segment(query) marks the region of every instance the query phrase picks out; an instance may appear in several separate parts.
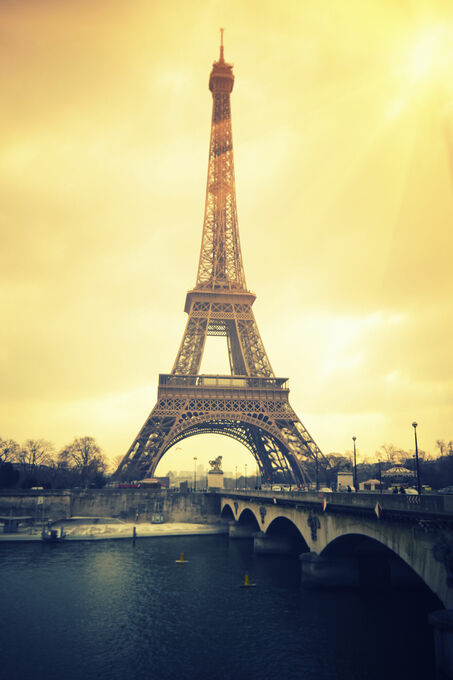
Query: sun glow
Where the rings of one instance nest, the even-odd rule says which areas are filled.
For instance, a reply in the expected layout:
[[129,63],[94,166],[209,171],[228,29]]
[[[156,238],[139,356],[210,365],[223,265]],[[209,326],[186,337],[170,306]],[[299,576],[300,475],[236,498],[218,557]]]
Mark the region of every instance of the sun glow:
[[443,70],[444,66],[451,60],[451,46],[446,39],[447,29],[442,25],[438,25],[423,31],[415,40],[409,50],[407,68],[411,82],[418,82],[423,79],[434,75]]
[[396,77],[397,94],[392,98],[387,110],[387,118],[393,119],[411,108],[417,98],[426,96],[437,91],[447,103],[453,99],[453,91],[451,83],[453,70],[453,25],[449,22],[442,22],[424,26],[402,43],[397,52],[393,52],[391,56]]

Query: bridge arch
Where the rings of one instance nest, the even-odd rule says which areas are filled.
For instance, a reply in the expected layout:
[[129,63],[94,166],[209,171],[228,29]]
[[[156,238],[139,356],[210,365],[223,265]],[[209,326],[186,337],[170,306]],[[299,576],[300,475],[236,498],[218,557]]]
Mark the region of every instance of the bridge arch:
[[238,518],[238,524],[241,526],[245,526],[249,527],[255,531],[260,531],[259,523],[258,519],[252,510],[248,508],[243,509]]
[[266,530],[265,536],[270,537],[279,537],[283,538],[291,545],[294,554],[298,554],[309,551],[310,549],[306,540],[299,528],[293,521],[286,517],[282,516],[277,516],[271,521]]
[[227,503],[225,503],[221,511],[221,519],[224,521],[233,521],[235,518],[234,512],[231,506]]
[[396,541],[393,533],[380,531],[378,526],[374,531],[368,524],[365,531],[349,532],[343,533],[331,539],[320,553],[321,558],[336,558],[353,560],[350,564],[351,568],[356,569],[359,583],[363,586],[382,587],[394,587],[418,590],[428,589],[437,602],[437,606],[443,607],[442,597],[438,591],[439,577],[435,572],[435,560],[427,560],[423,550],[411,550],[404,541]]

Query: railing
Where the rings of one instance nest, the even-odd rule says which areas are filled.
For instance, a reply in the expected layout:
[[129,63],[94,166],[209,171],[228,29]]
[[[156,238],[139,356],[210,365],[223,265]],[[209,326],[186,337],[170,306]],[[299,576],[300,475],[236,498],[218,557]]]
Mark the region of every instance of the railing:
[[195,387],[233,388],[242,389],[247,388],[270,389],[277,390],[288,389],[287,384],[288,378],[266,378],[260,377],[238,376],[204,375],[193,375],[159,374],[159,386],[169,385]]

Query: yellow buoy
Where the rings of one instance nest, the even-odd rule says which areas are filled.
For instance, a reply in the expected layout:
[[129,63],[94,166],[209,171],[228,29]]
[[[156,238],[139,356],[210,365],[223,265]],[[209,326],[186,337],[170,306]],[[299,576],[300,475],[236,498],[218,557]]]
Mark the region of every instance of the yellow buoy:
[[241,588],[254,587],[257,585],[253,583],[250,583],[249,575],[245,573],[244,584],[241,585]]
[[179,560],[175,560],[176,563],[188,563],[188,561],[184,559],[184,553],[181,553],[180,556]]

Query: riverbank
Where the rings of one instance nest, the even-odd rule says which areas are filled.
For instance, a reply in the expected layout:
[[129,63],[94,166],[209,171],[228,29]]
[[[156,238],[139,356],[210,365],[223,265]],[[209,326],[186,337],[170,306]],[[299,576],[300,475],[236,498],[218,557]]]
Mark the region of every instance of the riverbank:
[[[110,523],[73,523],[58,522],[58,528],[62,527],[65,534],[65,541],[82,541],[151,538],[166,536],[192,536],[222,534],[228,533],[228,526],[217,524],[165,523],[158,524],[146,523],[119,522],[114,524]],[[41,527],[31,527],[24,531],[16,533],[0,534],[0,542],[20,542],[41,541]],[[57,528],[54,524],[52,528]]]

